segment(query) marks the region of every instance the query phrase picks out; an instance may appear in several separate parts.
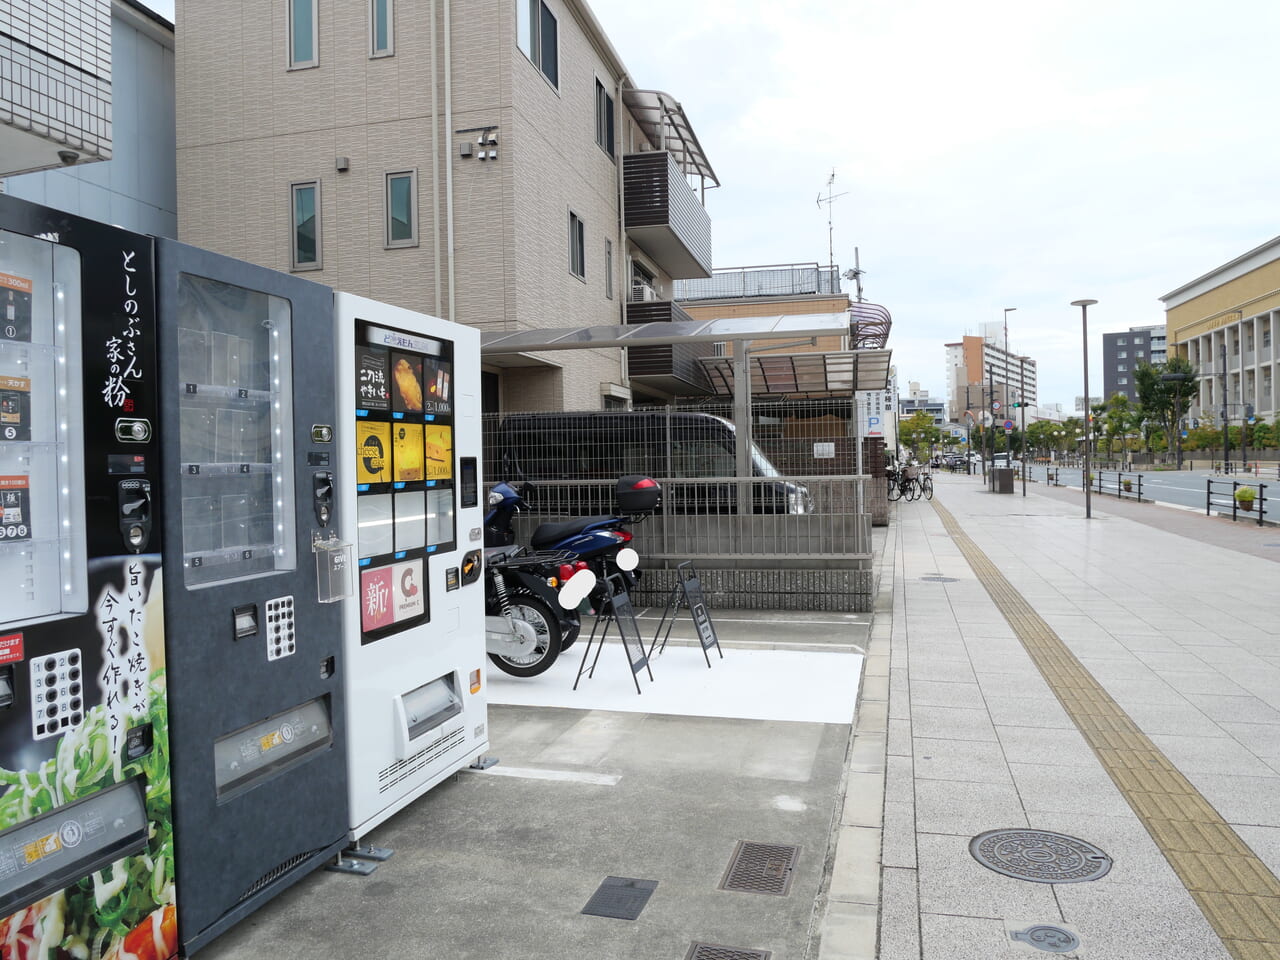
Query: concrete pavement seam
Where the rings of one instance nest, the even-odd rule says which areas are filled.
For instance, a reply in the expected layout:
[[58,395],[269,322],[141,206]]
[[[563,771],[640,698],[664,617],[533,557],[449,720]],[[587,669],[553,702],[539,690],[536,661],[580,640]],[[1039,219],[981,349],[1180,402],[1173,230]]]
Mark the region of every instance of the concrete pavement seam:
[[976,575],[1016,633],[1058,699],[1232,956],[1238,960],[1280,957],[1280,882],[1209,803],[1119,706],[961,527],[953,515],[935,499],[932,504]]

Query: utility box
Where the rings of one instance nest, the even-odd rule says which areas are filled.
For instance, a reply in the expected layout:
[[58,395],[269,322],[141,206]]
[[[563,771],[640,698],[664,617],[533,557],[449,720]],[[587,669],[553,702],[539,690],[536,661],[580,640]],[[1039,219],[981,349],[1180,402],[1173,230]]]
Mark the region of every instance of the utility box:
[[1009,467],[993,468],[994,488],[994,492],[998,494],[1014,494],[1014,482],[1015,472],[1013,468]]

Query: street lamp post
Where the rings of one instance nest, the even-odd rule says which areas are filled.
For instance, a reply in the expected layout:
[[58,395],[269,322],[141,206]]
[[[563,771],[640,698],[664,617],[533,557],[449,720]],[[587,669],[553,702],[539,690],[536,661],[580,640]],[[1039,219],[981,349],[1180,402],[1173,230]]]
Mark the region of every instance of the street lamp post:
[[1083,357],[1083,374],[1084,386],[1086,439],[1083,466],[1083,485],[1085,494],[1086,514],[1086,519],[1091,519],[1091,486],[1089,482],[1090,464],[1090,439],[1091,413],[1089,401],[1088,345],[1087,326],[1087,307],[1095,304],[1099,301],[1088,299],[1070,302],[1072,306],[1080,306],[1082,314]]
[[[987,366],[988,374],[988,383],[990,394],[990,402],[988,406],[988,413],[990,421],[990,428],[988,432],[990,438],[989,443],[991,465],[988,474],[991,492],[995,492],[995,475],[994,471],[995,439],[996,402],[994,390],[994,367],[990,362]],[[1009,394],[1006,389],[1006,399]]]

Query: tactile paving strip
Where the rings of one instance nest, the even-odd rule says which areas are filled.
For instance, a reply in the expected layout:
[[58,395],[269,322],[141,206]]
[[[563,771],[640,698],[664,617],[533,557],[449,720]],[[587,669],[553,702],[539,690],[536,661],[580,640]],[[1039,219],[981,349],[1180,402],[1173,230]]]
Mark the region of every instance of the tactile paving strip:
[[1236,960],[1274,960],[1280,956],[1280,882],[1199,792],[1137,726],[963,530],[952,515],[936,499],[931,503],[977,576],[1018,637],[1063,706],[1227,948]]

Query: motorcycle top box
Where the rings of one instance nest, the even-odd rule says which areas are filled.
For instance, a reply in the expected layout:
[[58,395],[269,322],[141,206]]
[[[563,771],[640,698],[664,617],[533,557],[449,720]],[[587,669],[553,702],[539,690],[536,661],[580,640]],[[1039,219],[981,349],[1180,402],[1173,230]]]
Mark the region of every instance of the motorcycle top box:
[[628,514],[652,513],[660,506],[662,499],[662,487],[653,479],[643,475],[629,475],[619,478],[615,488],[615,497],[621,511]]

